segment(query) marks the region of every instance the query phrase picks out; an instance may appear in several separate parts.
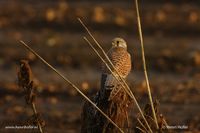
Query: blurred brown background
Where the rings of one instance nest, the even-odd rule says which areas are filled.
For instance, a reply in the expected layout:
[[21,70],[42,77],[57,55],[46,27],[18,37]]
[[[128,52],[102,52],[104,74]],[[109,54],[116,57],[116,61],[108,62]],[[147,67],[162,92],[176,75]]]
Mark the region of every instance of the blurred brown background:
[[[18,40],[22,39],[26,42],[51,64],[57,68],[83,91],[88,96],[95,94],[98,89],[100,84],[101,64],[100,60],[82,38],[88,35],[77,20],[77,16],[82,19],[105,50],[108,51],[111,46],[111,40],[115,37],[122,37],[127,41],[128,49],[132,56],[133,65],[133,69],[127,80],[142,107],[148,102],[148,97],[144,79],[141,57],[141,52],[138,34],[135,7],[134,2],[130,0],[126,1],[102,0],[75,0],[63,1],[65,0],[49,1],[45,0],[41,1],[37,0],[33,1],[29,0],[1,0],[0,3],[0,123],[0,132],[23,132],[20,130],[5,130],[5,126],[14,125],[20,125],[19,123],[26,121],[33,112],[26,106],[22,96],[21,89],[17,87],[17,80],[16,76],[19,59],[29,59],[38,88],[39,94],[37,101],[38,111],[40,111],[46,122],[44,131],[49,133],[54,132],[60,132],[75,133],[80,131],[80,114],[82,105],[84,100],[75,90],[64,83],[62,79],[38,60],[34,55],[27,51],[20,45]],[[166,118],[169,125],[183,125],[190,126],[188,130],[180,132],[194,133],[200,131],[200,109],[199,105],[200,101],[200,26],[200,2],[193,0],[175,0],[171,1],[167,0],[140,1],[140,8],[141,18],[144,36],[145,50],[150,81],[153,96],[160,101],[160,107],[161,111]],[[132,121],[138,112],[135,106],[130,114]]]

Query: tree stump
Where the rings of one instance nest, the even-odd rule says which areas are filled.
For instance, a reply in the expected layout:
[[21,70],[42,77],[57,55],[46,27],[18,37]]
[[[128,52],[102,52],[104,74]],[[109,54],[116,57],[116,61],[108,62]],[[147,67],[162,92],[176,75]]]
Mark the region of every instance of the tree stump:
[[[118,87],[121,87],[118,92],[114,97],[110,98],[110,96],[112,89],[108,90],[102,87],[92,99],[93,102],[105,113],[124,131],[128,129],[128,111],[131,104],[131,99],[122,87],[118,82]],[[81,133],[118,133],[119,131],[114,125],[97,110],[88,102],[85,102],[82,113],[82,118]]]

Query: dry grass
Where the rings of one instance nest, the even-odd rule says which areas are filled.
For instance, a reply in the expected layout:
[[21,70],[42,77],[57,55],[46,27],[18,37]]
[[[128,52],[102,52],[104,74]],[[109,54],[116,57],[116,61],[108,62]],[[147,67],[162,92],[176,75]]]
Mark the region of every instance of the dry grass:
[[[155,112],[158,122],[158,127],[157,129],[156,124],[153,118],[153,113],[151,107],[151,105],[150,104],[146,104],[143,111],[144,111],[144,113],[145,117],[150,125],[151,129],[155,132],[162,133],[166,133],[170,132],[166,129],[167,125],[167,124],[163,115],[160,113],[159,108],[159,104],[157,100],[154,103],[154,108]],[[148,132],[148,131],[144,125],[145,124],[142,118],[140,117],[142,116],[138,116],[137,119],[138,120],[136,124],[135,125],[135,133],[139,133],[144,132],[142,131]]]
[[33,111],[33,115],[31,117],[29,122],[30,122],[38,126],[39,128],[40,133],[44,133],[43,132],[42,128],[45,124],[44,120],[41,119],[41,114],[37,112],[36,107],[35,98],[36,100],[36,88],[34,86],[33,77],[31,69],[28,63],[29,62],[25,60],[21,60],[20,63],[20,68],[18,74],[18,83],[19,87],[23,89],[24,94],[26,103],[31,106],[31,107]]
[[119,131],[123,133],[124,131],[112,120],[106,115],[108,114],[106,114],[98,107],[96,105],[93,101],[88,98],[85,94],[81,92],[81,90],[68,79],[63,75],[56,69],[45,60],[31,48],[25,43],[22,41],[19,42],[25,47],[37,57],[46,65],[57,74],[67,83],[71,85],[74,89],[76,89],[79,93],[80,94],[93,106],[105,117],[107,118],[105,119],[108,119]]
[[156,128],[158,129],[158,127],[159,129],[158,124],[155,111],[154,108],[153,102],[152,98],[151,91],[149,83],[147,71],[146,66],[145,54],[144,47],[143,36],[142,32],[142,28],[141,24],[140,17],[139,9],[138,0],[135,0],[136,11],[137,13],[138,29],[139,34],[140,38],[140,42],[141,46],[142,54],[143,67],[144,71],[145,79],[147,87],[149,99],[150,100],[151,108],[153,113],[153,117],[156,124]]

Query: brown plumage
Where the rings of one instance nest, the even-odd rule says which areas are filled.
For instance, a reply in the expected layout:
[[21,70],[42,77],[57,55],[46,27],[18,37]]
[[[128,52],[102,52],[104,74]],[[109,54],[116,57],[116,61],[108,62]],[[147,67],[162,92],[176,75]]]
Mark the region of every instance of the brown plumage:
[[[131,57],[130,55],[125,48],[119,47],[114,47],[109,50],[107,54],[109,58],[113,64],[120,75],[120,76],[125,77],[128,75],[131,69]],[[103,63],[102,69],[102,73],[105,74],[111,74],[111,73],[107,67]],[[109,65],[111,69],[115,74],[117,72],[113,69],[111,65]]]

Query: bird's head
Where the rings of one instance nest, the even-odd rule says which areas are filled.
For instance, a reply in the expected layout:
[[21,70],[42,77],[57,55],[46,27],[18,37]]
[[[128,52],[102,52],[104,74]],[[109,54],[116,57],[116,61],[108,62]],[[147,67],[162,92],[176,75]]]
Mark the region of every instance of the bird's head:
[[117,47],[121,47],[125,49],[127,49],[127,45],[124,39],[117,37],[118,38],[114,38],[112,41],[112,46],[113,48]]

